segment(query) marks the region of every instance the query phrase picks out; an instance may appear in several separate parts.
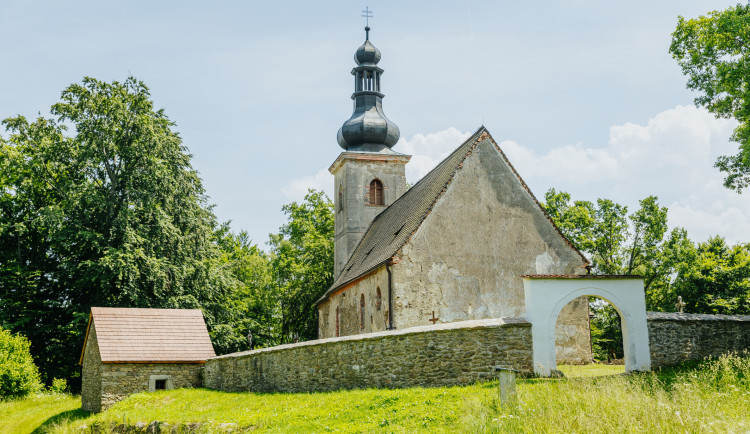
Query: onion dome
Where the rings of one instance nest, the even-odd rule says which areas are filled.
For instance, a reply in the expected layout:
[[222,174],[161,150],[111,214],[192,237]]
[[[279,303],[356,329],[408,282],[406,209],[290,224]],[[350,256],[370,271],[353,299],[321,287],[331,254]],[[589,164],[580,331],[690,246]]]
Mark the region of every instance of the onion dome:
[[369,41],[369,32],[370,28],[366,26],[366,39],[365,43],[360,46],[355,53],[355,57],[354,58],[357,65],[375,65],[379,62],[381,58],[381,54],[379,50]]
[[341,147],[349,151],[379,152],[394,147],[400,136],[399,128],[385,116],[382,107],[382,99],[385,95],[380,92],[380,81],[383,70],[377,66],[382,54],[369,40],[369,27],[365,27],[366,33],[366,41],[357,49],[354,58],[357,65],[351,72],[355,79],[355,92],[351,95],[354,102],[354,109],[351,118],[345,122],[338,132],[337,140]]

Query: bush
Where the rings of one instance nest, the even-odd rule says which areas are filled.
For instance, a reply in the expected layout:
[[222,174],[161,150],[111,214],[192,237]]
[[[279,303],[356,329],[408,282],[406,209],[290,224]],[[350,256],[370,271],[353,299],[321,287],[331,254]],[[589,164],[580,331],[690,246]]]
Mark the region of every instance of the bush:
[[68,393],[69,388],[67,382],[67,380],[63,379],[54,378],[51,385],[48,390],[53,393],[64,394]]
[[42,387],[38,370],[29,351],[30,347],[30,341],[21,335],[13,335],[8,331],[0,328],[0,398],[14,397],[23,396],[33,392],[39,391]]

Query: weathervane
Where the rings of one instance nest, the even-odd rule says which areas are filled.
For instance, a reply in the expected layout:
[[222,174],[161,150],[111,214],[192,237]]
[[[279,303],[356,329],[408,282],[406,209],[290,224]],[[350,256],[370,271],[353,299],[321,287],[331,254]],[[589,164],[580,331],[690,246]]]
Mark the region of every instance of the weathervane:
[[362,15],[360,16],[366,18],[366,26],[370,27],[369,26],[369,18],[373,18],[372,11],[369,10],[369,6],[368,8],[367,6],[365,10],[362,10]]

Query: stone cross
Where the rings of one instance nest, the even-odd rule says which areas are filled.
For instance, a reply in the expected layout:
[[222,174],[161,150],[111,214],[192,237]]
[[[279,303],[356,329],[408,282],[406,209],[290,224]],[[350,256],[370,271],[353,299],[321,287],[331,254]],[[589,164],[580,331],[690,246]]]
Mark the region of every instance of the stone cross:
[[682,297],[680,296],[678,296],[678,300],[675,304],[676,309],[678,313],[683,313],[683,310],[686,305],[686,303],[684,303]]
[[435,317],[435,313],[436,312],[432,311],[432,317],[433,318],[427,319],[433,323],[433,325],[440,319]]

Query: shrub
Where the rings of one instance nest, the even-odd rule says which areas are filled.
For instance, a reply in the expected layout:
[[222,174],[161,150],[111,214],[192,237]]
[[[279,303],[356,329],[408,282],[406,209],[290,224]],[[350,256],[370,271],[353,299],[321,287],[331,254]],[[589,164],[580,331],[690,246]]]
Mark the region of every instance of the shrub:
[[52,382],[52,384],[49,388],[49,392],[63,394],[67,393],[69,388],[68,387],[67,380],[63,379],[54,378]]
[[13,335],[8,331],[0,328],[0,398],[14,397],[23,396],[41,390],[42,386],[40,380],[39,372],[30,353],[30,341],[21,335]]

